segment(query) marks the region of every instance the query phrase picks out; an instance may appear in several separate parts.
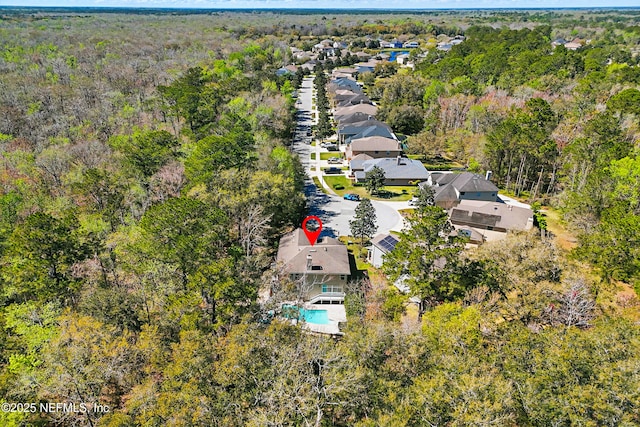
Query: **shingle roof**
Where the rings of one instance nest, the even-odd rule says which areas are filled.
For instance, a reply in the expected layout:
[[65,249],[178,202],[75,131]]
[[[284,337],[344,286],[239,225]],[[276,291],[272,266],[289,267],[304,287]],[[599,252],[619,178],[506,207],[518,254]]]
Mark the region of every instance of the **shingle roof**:
[[334,117],[339,123],[342,117],[346,117],[352,114],[357,113],[363,113],[368,115],[375,116],[377,112],[377,107],[373,105],[369,104],[358,104],[353,106],[343,107],[337,108],[334,113]]
[[355,81],[346,77],[341,77],[331,81],[329,85],[329,89],[333,91],[341,89],[349,89],[357,93],[361,93],[362,89],[359,84]]
[[531,209],[520,207],[498,202],[473,201],[469,200],[461,200],[459,204],[451,210],[451,221],[454,223],[462,223],[478,227],[487,227],[500,228],[508,230],[527,230],[533,227],[533,213]]
[[366,151],[402,151],[399,143],[397,140],[385,137],[377,136],[371,136],[373,137],[368,137],[357,139],[351,142],[351,150],[359,152]]
[[361,112],[357,112],[340,118],[340,120],[336,119],[342,127],[343,126],[347,124],[354,123],[355,123],[368,120],[375,119],[375,115],[371,115]]
[[338,104],[339,107],[361,104],[370,104],[371,100],[367,96],[363,94],[356,94],[349,97],[342,97],[342,99],[335,97],[339,101]]
[[350,134],[355,135],[372,126],[379,126],[390,130],[390,127],[385,123],[372,118],[356,122],[347,123],[339,125],[338,130],[338,134]]
[[459,192],[489,192],[497,194],[499,190],[494,184],[478,174],[467,172],[461,173],[444,173],[440,174],[432,173],[433,184],[437,185],[435,189],[437,194],[439,191],[443,191],[443,187],[453,187]]
[[373,125],[365,128],[360,132],[346,139],[345,141],[347,144],[353,141],[358,139],[376,136],[389,138],[394,139],[396,138],[395,135],[387,125]]
[[461,192],[495,192],[497,195],[498,189],[494,184],[478,174],[468,172],[464,172],[457,175],[452,184]]
[[[284,264],[286,271],[293,274],[300,274],[311,273],[317,275],[327,274],[328,275],[350,275],[351,273],[348,254],[346,246],[336,239],[325,237],[318,240],[312,247],[302,229],[298,228],[292,232],[287,234],[281,238],[277,256],[277,260]],[[308,256],[311,256],[311,263],[313,267],[311,271],[307,270]]]
[[367,161],[373,159],[373,157],[369,155],[365,154],[359,154],[355,156],[354,156],[350,162],[350,166],[351,170],[355,171],[358,170],[363,170],[363,164]]
[[365,178],[367,172],[377,166],[384,170],[386,179],[422,180],[427,180],[429,177],[429,173],[422,163],[419,161],[406,158],[381,158],[369,160],[363,163],[364,171],[362,172],[356,172],[356,176],[359,180]]
[[456,202],[459,198],[459,194],[456,189],[456,188],[452,186],[447,185],[445,186],[435,187],[434,202]]

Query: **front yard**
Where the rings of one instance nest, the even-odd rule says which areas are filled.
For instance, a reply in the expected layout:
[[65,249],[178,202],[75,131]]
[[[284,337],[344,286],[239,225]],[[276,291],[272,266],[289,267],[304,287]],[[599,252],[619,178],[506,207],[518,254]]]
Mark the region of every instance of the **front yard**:
[[370,195],[367,191],[364,186],[354,186],[351,180],[344,175],[338,176],[331,176],[325,175],[324,178],[325,181],[340,197],[347,193],[359,194],[363,198],[369,198],[373,200],[404,201],[410,200],[418,187],[416,186],[384,186],[380,194],[374,195]]
[[321,152],[320,155],[320,159],[323,160],[328,160],[329,158],[336,157],[342,159],[344,158],[344,156],[342,152],[336,151],[334,152]]

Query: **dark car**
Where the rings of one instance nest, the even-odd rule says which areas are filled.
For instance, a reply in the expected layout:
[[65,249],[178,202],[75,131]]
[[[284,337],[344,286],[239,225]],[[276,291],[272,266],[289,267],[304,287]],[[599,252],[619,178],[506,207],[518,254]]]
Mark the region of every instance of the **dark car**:
[[360,196],[356,194],[351,193],[347,193],[342,197],[346,200],[353,201],[358,201],[360,200]]
[[339,168],[335,167],[330,167],[324,169],[325,174],[341,174],[342,172],[343,171]]

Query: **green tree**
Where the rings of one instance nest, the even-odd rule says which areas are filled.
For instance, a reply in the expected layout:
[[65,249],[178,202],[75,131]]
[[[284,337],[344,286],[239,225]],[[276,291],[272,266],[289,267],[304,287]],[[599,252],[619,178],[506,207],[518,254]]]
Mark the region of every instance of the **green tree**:
[[464,246],[456,239],[451,240],[449,236],[452,228],[448,220],[448,215],[442,208],[435,206],[418,207],[408,219],[409,226],[403,232],[397,245],[385,258],[383,269],[393,282],[401,278],[409,286],[411,294],[420,298],[420,317],[426,311],[427,307],[435,305],[439,302],[452,300],[463,296],[466,290],[455,278],[455,273],[458,262],[458,257]]
[[198,268],[218,258],[224,251],[228,241],[227,218],[219,208],[213,207],[201,201],[186,197],[168,199],[162,203],[152,206],[144,215],[140,222],[140,226],[146,234],[142,246],[143,251],[153,258],[177,266],[183,285],[186,287],[190,275],[196,272]]
[[640,114],[640,91],[636,89],[630,88],[622,91],[611,97],[607,102],[607,108],[625,114],[631,113],[636,115]]
[[407,135],[412,135],[418,133],[423,129],[425,120],[424,119],[425,112],[420,107],[414,106],[400,106],[398,107],[393,107],[386,118],[387,123],[391,126],[394,131]]
[[385,183],[386,179],[384,170],[378,166],[374,166],[370,171],[366,172],[365,177],[365,187],[370,194],[378,194],[383,187]]
[[93,211],[101,215],[110,225],[111,231],[115,231],[118,225],[123,222],[124,210],[124,206],[123,202],[125,197],[126,187],[126,180],[114,173],[103,169],[94,168],[90,168],[85,170],[82,174],[81,180],[73,185],[73,189],[82,197],[86,200]]
[[377,230],[376,217],[376,212],[370,200],[365,197],[358,205],[355,210],[355,216],[353,220],[349,221],[349,225],[353,237],[360,238],[361,244],[363,246],[365,239],[370,239]]
[[76,216],[70,213],[59,219],[41,211],[28,216],[25,221],[17,226],[8,241],[9,247],[4,260],[3,277],[5,281],[4,294],[12,299],[36,299],[40,300],[59,299],[66,301],[74,296],[82,283],[73,272],[73,266],[89,257],[95,249],[88,238],[81,233]]
[[166,131],[163,130],[159,131],[136,131],[132,136],[120,136],[112,138],[110,142],[111,146],[123,154],[125,160],[137,173],[141,174],[143,178],[147,179],[157,172],[161,167],[167,163],[177,155],[178,142],[177,138]]
[[430,206],[435,206],[435,190],[429,185],[422,185],[418,187],[418,190],[415,195],[417,199],[415,206],[419,209],[425,209]]
[[237,128],[222,136],[218,135],[211,135],[199,141],[194,145],[194,149],[185,161],[185,173],[191,184],[194,185],[203,183],[210,187],[214,179],[221,169],[242,168],[251,165],[255,159],[253,155],[254,145],[254,138],[248,130],[235,127]]

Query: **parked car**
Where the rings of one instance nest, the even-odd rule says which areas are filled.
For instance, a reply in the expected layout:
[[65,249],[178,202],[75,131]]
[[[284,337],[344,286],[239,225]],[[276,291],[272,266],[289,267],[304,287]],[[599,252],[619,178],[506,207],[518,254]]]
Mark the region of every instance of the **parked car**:
[[341,174],[342,172],[343,171],[339,168],[335,167],[330,167],[324,169],[325,174]]
[[306,135],[308,136],[312,136],[312,131],[313,130],[309,129],[306,131]]
[[419,199],[417,198],[419,197],[414,197],[408,201],[408,205],[411,206],[416,206]]
[[356,194],[351,193],[347,193],[342,197],[346,200],[353,201],[358,201],[360,200],[360,196]]
[[342,164],[342,159],[338,157],[331,157],[327,160],[329,164]]
[[338,151],[338,146],[335,144],[329,144],[324,147],[329,151]]

